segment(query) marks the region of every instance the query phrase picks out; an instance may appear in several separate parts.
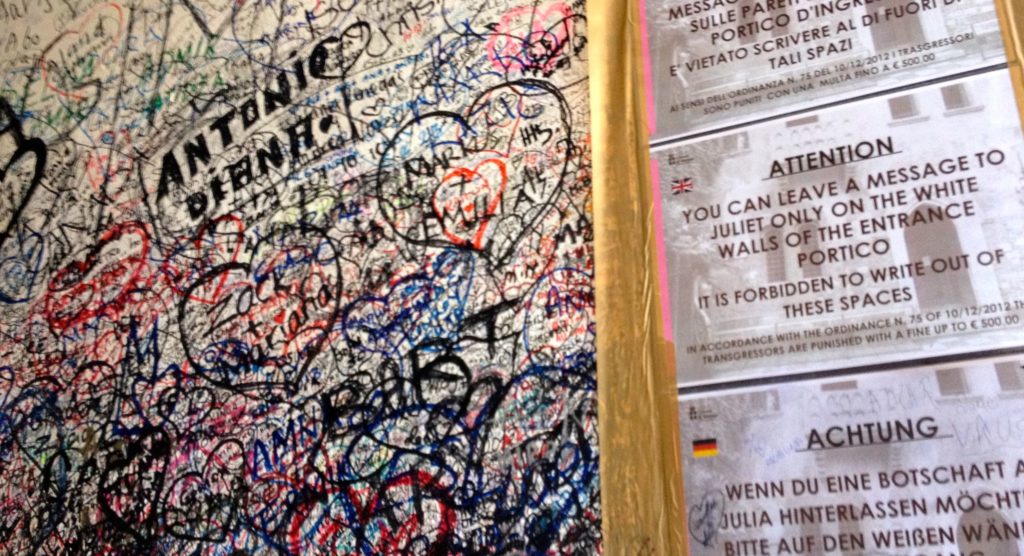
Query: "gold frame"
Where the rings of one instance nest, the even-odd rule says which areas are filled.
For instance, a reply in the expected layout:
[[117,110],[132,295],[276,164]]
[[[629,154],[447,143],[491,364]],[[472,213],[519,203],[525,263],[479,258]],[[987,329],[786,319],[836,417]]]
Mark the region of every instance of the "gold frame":
[[996,6],[999,18],[1006,50],[1009,69],[1015,90],[1022,127],[1024,127],[1024,34],[1024,6],[1021,6],[1019,0],[996,0]]
[[646,115],[638,3],[630,0],[587,0],[593,154],[597,327],[598,406],[603,543],[607,555],[683,554],[687,553],[677,415],[677,400],[672,347],[662,337],[654,229]]

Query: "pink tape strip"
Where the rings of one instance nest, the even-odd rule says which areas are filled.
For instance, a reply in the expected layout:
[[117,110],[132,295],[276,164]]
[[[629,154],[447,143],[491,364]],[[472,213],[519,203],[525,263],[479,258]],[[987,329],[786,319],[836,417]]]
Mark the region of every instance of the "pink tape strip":
[[[663,335],[666,340],[671,341],[673,337],[673,331],[665,252],[659,170],[653,159],[650,161],[651,169],[655,235],[659,286],[661,297],[661,305],[663,320]],[[656,121],[648,34],[646,0],[638,0],[639,8],[643,71],[645,94],[647,105],[647,121],[649,133],[653,135],[656,130]]]
[[655,237],[658,272],[659,288],[661,296],[661,305],[663,320],[663,333],[665,340],[673,341],[673,329],[668,282],[667,264],[665,248],[660,185],[660,174],[656,163],[652,158],[650,162],[651,167]]

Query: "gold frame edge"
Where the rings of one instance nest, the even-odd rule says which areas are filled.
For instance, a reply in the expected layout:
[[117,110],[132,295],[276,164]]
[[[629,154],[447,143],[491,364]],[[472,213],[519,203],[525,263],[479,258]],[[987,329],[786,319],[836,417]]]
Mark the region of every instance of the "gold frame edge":
[[587,13],[594,179],[595,268],[596,272],[598,406],[603,545],[606,553],[636,555],[658,554],[677,555],[687,553],[678,428],[678,408],[672,347],[662,336],[660,303],[648,143],[639,3],[635,0],[587,0]]

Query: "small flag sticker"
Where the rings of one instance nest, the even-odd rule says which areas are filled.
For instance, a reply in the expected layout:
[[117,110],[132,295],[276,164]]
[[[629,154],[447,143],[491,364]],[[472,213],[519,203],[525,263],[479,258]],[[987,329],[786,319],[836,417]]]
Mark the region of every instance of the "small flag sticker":
[[692,179],[688,177],[674,179],[672,183],[672,191],[673,195],[677,195],[680,193],[687,193],[692,191],[695,187],[695,185]]
[[701,439],[693,441],[693,453],[694,457],[699,458],[712,457],[717,456],[718,452],[717,439]]

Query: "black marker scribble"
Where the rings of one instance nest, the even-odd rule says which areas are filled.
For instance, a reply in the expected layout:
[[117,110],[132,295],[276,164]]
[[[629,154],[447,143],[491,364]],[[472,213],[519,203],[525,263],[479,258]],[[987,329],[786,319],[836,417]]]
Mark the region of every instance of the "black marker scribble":
[[22,51],[6,51],[0,105],[0,554],[587,554],[600,552],[593,268],[585,22],[581,3],[306,0],[81,2],[9,2],[4,21]]
[[688,513],[688,524],[690,533],[694,540],[705,547],[712,547],[716,544],[718,532],[723,520],[725,509],[725,495],[720,491],[712,491],[705,494],[699,503],[691,507]]

